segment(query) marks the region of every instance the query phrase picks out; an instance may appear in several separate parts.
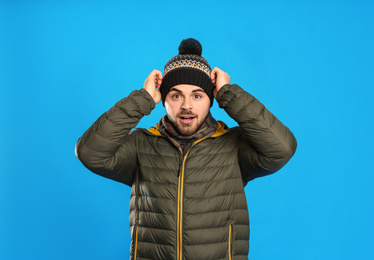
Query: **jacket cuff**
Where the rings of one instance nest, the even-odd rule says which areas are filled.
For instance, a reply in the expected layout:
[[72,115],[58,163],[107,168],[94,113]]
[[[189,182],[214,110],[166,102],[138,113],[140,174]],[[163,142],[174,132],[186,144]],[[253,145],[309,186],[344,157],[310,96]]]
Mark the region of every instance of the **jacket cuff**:
[[154,109],[156,105],[151,95],[143,88],[139,90],[138,89],[139,94],[143,96],[149,103],[151,107],[151,111],[152,110]]
[[141,90],[135,90],[130,93],[129,96],[124,98],[115,104],[115,107],[119,107],[120,108],[124,105],[128,106],[129,98],[132,102],[132,104],[134,104],[139,112],[144,115],[149,115],[153,109],[154,109],[156,104],[150,94],[144,89],[139,89]]
[[231,85],[229,84],[225,84],[218,92],[216,98],[220,108],[223,108],[227,106],[227,104],[233,97],[234,96],[241,92],[243,92],[243,89],[239,86],[235,84]]

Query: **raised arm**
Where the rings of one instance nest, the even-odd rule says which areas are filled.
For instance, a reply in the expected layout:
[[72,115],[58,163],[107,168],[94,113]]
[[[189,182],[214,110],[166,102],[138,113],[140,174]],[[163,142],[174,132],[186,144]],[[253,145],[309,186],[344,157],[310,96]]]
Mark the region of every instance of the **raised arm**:
[[76,145],[76,154],[79,159],[87,168],[93,172],[103,176],[126,184],[131,186],[133,181],[133,177],[136,172],[137,159],[136,154],[136,142],[132,129],[136,127],[142,117],[149,114],[155,106],[160,100],[161,95],[158,90],[159,85],[161,84],[162,76],[159,71],[153,70],[145,81],[143,89],[134,91],[127,97],[121,100],[117,103],[100,117],[96,121],[83,135],[78,141]]
[[218,89],[216,97],[220,107],[225,109],[229,116],[233,118],[239,125],[242,132],[242,139],[240,143],[239,159],[242,170],[243,178],[245,184],[252,179],[276,172],[288,162],[295,152],[297,144],[295,137],[289,129],[268,110],[257,99],[237,85],[231,85],[225,80],[220,79],[220,74],[223,78],[227,77],[221,70],[215,68],[216,78],[216,82],[224,85],[216,86]]

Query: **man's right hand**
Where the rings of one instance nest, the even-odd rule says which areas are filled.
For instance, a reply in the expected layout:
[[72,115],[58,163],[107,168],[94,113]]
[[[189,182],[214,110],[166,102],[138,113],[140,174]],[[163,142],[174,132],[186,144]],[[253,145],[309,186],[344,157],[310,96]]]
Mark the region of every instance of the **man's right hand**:
[[160,87],[162,83],[162,74],[161,72],[157,70],[153,70],[146,79],[144,83],[144,88],[151,96],[156,104],[160,102],[161,100],[161,96]]

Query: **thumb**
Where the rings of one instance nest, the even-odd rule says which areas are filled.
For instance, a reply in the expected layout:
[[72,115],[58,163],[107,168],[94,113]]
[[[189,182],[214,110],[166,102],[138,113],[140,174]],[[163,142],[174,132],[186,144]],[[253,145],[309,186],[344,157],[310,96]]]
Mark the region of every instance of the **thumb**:
[[216,85],[217,71],[217,67],[215,67],[211,72],[210,77],[212,82],[215,87]]

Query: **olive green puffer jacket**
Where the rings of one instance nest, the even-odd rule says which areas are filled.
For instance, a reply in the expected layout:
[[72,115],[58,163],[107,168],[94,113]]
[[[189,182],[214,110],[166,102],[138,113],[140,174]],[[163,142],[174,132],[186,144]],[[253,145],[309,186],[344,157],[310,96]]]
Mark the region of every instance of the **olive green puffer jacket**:
[[234,260],[247,259],[249,248],[249,219],[244,187],[252,179],[273,173],[285,165],[295,152],[296,141],[292,133],[255,98],[236,85],[226,85],[218,92],[217,99],[219,104],[240,126],[228,129],[221,121],[216,133],[210,137],[197,141],[184,157],[169,139],[159,133],[157,125],[150,129],[134,129],[141,118],[151,112],[155,105],[149,94],[144,90],[134,91],[101,116],[84,134],[77,143],[77,156],[88,169],[100,175],[132,186],[130,205],[130,224],[132,232],[131,259],[183,260],[207,260],[230,259]]

